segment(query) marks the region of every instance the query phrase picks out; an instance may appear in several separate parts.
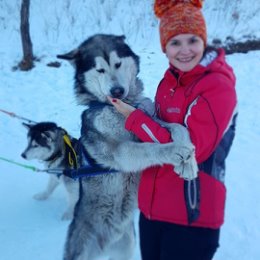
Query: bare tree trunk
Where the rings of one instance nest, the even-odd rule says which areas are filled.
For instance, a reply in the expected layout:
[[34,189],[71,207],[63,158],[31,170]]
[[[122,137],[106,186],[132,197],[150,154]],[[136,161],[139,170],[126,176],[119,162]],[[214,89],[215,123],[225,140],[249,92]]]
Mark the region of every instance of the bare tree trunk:
[[33,54],[33,48],[30,36],[29,25],[29,14],[30,4],[30,0],[22,0],[21,10],[20,14],[21,18],[20,28],[22,44],[23,52],[23,59],[19,64],[19,68],[22,70],[26,71],[31,69],[34,67],[33,60],[34,59]]

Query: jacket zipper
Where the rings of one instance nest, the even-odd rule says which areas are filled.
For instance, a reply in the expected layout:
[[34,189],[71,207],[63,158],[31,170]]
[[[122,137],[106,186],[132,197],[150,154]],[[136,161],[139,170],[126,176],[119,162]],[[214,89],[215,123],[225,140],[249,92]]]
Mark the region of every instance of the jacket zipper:
[[173,97],[174,93],[175,93],[177,88],[180,87],[180,80],[182,76],[183,75],[181,75],[178,73],[172,70],[171,71],[171,72],[176,79],[177,83],[175,87],[174,88],[170,88],[170,96]]

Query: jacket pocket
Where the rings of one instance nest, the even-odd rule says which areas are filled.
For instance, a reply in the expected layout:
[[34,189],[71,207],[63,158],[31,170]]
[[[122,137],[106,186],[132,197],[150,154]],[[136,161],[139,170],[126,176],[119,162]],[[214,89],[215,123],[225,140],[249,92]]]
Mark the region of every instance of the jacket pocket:
[[199,175],[200,181],[201,194],[200,215],[198,222],[207,223],[209,227],[216,228],[220,227],[224,221],[224,215],[226,195],[226,189],[224,184],[213,177],[201,171]]

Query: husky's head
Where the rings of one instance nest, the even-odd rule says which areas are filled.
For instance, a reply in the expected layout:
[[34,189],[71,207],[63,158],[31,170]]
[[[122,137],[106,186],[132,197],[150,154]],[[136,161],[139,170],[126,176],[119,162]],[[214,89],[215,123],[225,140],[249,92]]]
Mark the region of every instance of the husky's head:
[[56,56],[59,58],[69,60],[75,68],[75,85],[74,85],[76,97],[79,104],[86,105],[93,101],[107,102],[107,96],[110,96],[126,100],[130,102],[136,99],[143,89],[142,83],[137,77],[139,70],[139,58],[124,41],[125,37],[121,36],[97,34],[89,38],[85,41],[77,48],[66,54]]
[[23,124],[28,130],[27,137],[28,141],[28,145],[24,151],[21,155],[23,158],[28,160],[37,159],[42,161],[46,161],[51,160],[51,158],[55,156],[60,152],[62,148],[61,143],[62,145],[62,132],[61,134],[62,129],[58,127],[55,123],[49,122],[43,122],[32,125],[23,123]]

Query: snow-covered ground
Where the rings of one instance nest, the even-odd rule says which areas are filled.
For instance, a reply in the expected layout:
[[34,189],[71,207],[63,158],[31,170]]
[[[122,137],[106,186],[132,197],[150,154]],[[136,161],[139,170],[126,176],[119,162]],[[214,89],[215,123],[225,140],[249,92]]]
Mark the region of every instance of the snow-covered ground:
[[[260,233],[259,225],[260,221],[260,198],[259,185],[260,181],[259,150],[258,145],[260,141],[260,105],[259,101],[260,83],[258,79],[260,64],[260,52],[251,52],[247,54],[235,54],[228,57],[228,61],[234,68],[237,78],[237,88],[239,103],[239,115],[236,136],[232,150],[227,162],[227,171],[226,182],[227,188],[226,221],[221,232],[221,246],[216,256],[215,260],[255,260],[260,259],[260,251],[259,247]],[[1,207],[0,222],[0,251],[2,260],[34,259],[43,260],[57,260],[61,258],[68,223],[60,220],[62,214],[66,207],[65,194],[61,186],[49,200],[40,202],[32,199],[33,195],[45,187],[48,176],[42,173],[37,173],[5,162],[0,160],[0,203]],[[31,72],[10,72],[11,61],[5,60],[5,64],[1,63],[0,108],[13,112],[36,121],[44,121],[49,120],[57,122],[75,136],[79,136],[80,122],[80,114],[83,108],[76,105],[72,90],[72,70],[69,64],[64,63],[60,69],[46,67],[43,62],[38,64]],[[27,164],[20,156],[26,144],[26,129],[22,127],[21,122],[0,112],[0,156]],[[161,78],[163,71],[167,64],[158,50],[156,52],[140,51],[142,63],[140,76],[145,84],[147,95],[153,97],[156,83]],[[41,168],[41,164],[29,162],[29,165],[33,165]],[[135,260],[139,260],[139,252],[137,247]]]
[[[80,115],[84,108],[76,105],[73,90],[73,68],[64,61],[59,69],[45,66],[50,61],[55,61],[55,55],[74,48],[89,35],[98,32],[97,26],[92,33],[88,24],[84,28],[78,19],[81,9],[71,1],[64,1],[64,7],[73,11],[70,16],[61,11],[50,18],[58,27],[49,28],[47,22],[48,15],[47,10],[56,7],[63,2],[57,0],[44,9],[39,0],[32,1],[33,12],[37,14],[33,16],[35,28],[37,22],[45,30],[34,33],[35,50],[37,56],[41,57],[41,61],[36,63],[36,67],[28,72],[12,71],[11,67],[19,62],[21,55],[20,39],[18,30],[19,5],[17,0],[9,1],[0,1],[0,31],[1,35],[0,52],[0,108],[36,121],[53,121],[65,128],[71,134],[78,138],[80,129]],[[259,79],[260,71],[260,51],[254,51],[247,54],[234,54],[227,57],[229,64],[234,68],[237,79],[237,89],[239,104],[239,115],[237,125],[237,134],[230,154],[227,161],[227,173],[226,177],[227,195],[225,224],[222,228],[220,246],[214,260],[260,260],[260,250],[259,246],[260,236],[260,193],[259,189],[260,177],[260,158],[258,146],[260,142],[260,83]],[[36,193],[44,189],[48,179],[46,174],[34,172],[24,168],[0,160],[0,260],[35,260],[57,260],[62,259],[62,253],[69,221],[61,221],[62,214],[66,207],[65,193],[61,185],[48,201],[36,201],[31,197]],[[105,23],[104,19],[110,19],[111,23],[106,33],[126,33],[132,48],[141,58],[140,78],[144,81],[146,95],[153,98],[157,85],[167,66],[167,61],[161,53],[157,35],[157,25],[152,15],[147,14],[142,16],[137,10],[150,7],[149,1],[145,0],[142,5],[134,6],[143,1],[118,1],[117,12],[113,11],[116,6],[115,1],[106,1],[106,12],[95,13],[95,8],[100,8],[103,1],[93,0],[92,13],[96,18],[100,18],[100,26]],[[38,162],[28,162],[19,157],[26,145],[26,129],[22,126],[20,121],[0,112],[0,157],[11,159],[21,163],[42,167]],[[69,30],[62,21],[63,16],[70,19],[77,25]],[[140,260],[140,255],[137,243],[134,260]],[[131,14],[135,11],[139,20],[132,19]],[[68,30],[67,37],[62,36],[62,30]],[[129,4],[130,12],[124,12],[119,9],[127,10]],[[118,18],[118,27],[113,27]],[[135,33],[135,27],[140,29]],[[106,32],[104,28],[99,31]],[[87,21],[92,19],[88,16]],[[82,0],[81,4],[87,2]],[[250,25],[255,28],[255,24]]]

